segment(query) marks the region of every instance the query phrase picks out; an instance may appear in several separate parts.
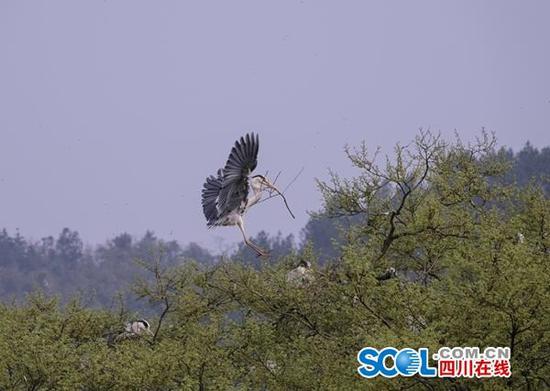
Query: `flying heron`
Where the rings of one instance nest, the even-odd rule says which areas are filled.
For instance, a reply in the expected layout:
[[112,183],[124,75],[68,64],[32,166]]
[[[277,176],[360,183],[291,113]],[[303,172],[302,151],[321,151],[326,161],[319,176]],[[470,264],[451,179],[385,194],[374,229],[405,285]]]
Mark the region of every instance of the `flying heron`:
[[202,205],[204,214],[206,218],[208,227],[237,225],[243,236],[245,244],[251,248],[260,256],[268,256],[267,252],[256,245],[246,237],[243,218],[248,209],[260,201],[264,190],[273,190],[282,197],[288,210],[293,218],[295,217],[290,210],[283,194],[263,175],[250,176],[256,167],[259,147],[259,139],[257,134],[250,133],[236,141],[230,153],[224,169],[219,169],[216,176],[212,175],[206,178],[202,191]]

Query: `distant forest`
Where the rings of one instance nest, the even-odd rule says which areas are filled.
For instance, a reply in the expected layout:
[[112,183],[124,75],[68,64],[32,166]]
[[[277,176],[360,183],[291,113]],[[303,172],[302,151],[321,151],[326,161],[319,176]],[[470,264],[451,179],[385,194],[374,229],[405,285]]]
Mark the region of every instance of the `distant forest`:
[[[92,248],[85,247],[83,240],[78,232],[65,227],[56,237],[49,236],[37,241],[28,240],[18,232],[10,234],[5,228],[0,233],[0,299],[5,302],[22,302],[29,293],[37,291],[57,296],[64,302],[77,295],[89,307],[114,308],[121,305],[128,309],[136,311],[146,310],[146,306],[138,300],[131,287],[136,280],[149,278],[145,267],[157,261],[169,268],[190,261],[207,266],[217,263],[222,257],[195,243],[183,244],[158,238],[151,230],[138,239],[124,232]],[[340,246],[344,241],[339,232],[354,222],[354,217],[328,218],[321,212],[311,216],[298,241],[293,235],[271,235],[262,231],[252,239],[271,253],[271,259],[276,260],[292,253],[299,253],[308,245],[321,263],[338,258],[340,254]],[[511,169],[504,180],[524,187],[531,182],[541,185],[546,194],[550,194],[550,146],[539,150],[528,143],[516,154],[510,149],[501,149],[498,153],[511,162]],[[228,259],[248,265],[259,266],[259,260],[242,242],[234,253],[224,255]]]

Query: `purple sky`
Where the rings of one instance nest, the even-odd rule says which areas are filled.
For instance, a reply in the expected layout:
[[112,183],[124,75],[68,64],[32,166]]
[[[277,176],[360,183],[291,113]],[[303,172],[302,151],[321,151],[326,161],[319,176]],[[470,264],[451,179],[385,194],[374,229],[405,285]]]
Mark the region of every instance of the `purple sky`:
[[95,244],[124,231],[140,236],[148,227],[163,238],[197,242],[217,251],[241,239],[237,228],[206,229],[199,196],[204,178],[224,164],[234,140],[251,129],[260,133],[259,171],[283,172],[279,181],[284,185],[304,166],[303,174],[286,195],[298,219],[292,221],[277,198],[253,208],[246,220],[250,235],[264,228],[271,232],[298,233],[307,220],[307,210],[316,210],[321,203],[313,178],[325,178],[328,166],[347,176],[353,173],[343,153],[343,145],[365,141],[388,152],[396,141],[409,141],[422,126],[451,135],[455,128],[464,139],[472,139],[482,127],[495,131],[500,143],[519,149],[527,139],[539,147],[550,143],[550,2],[546,1],[274,1],[87,1],[40,1],[2,0],[0,4],[0,225],[33,238],[58,234],[64,225],[79,231],[86,242]]

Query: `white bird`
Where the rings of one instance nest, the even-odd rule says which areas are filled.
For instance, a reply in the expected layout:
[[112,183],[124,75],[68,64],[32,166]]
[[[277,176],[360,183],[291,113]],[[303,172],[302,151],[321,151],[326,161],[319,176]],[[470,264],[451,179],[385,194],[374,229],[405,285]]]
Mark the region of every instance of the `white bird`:
[[519,244],[523,244],[525,241],[525,237],[521,232],[517,232],[516,237],[516,243]]
[[397,277],[397,273],[395,268],[393,267],[389,267],[385,272],[377,276],[376,278],[378,281],[382,281],[390,279]]
[[134,321],[128,322],[125,326],[124,331],[119,333],[109,333],[107,336],[107,341],[109,345],[113,345],[124,340],[136,339],[139,338],[145,334],[153,335],[148,321],[144,319],[140,319]]
[[297,267],[291,270],[287,274],[287,282],[295,286],[299,287],[303,287],[310,284],[314,281],[314,277],[313,272],[311,269],[311,263],[308,261],[301,260]]
[[[204,214],[206,218],[208,227],[236,225],[240,229],[245,243],[255,251],[260,256],[268,256],[267,252],[256,245],[246,237],[243,218],[248,209],[260,201],[263,190],[273,190],[281,195],[290,214],[294,218],[282,193],[265,177],[261,175],[249,176],[257,165],[257,158],[259,147],[259,140],[258,135],[250,133],[236,141],[224,168],[218,170],[217,176],[209,176],[203,186],[202,193],[202,205]],[[249,187],[253,191],[250,196]]]
[[144,319],[139,319],[139,320],[127,323],[125,329],[126,332],[129,333],[136,335],[141,335],[145,333],[152,335],[153,334],[151,330],[150,329],[150,325],[148,321]]

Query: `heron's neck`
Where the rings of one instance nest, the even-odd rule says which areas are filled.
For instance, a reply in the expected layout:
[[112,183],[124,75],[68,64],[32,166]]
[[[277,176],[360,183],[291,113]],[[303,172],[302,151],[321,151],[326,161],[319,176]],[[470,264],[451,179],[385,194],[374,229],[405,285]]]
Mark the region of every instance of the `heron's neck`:
[[251,207],[252,206],[258,202],[262,197],[262,191],[259,189],[252,187],[252,191],[253,193],[251,197],[249,197],[247,204],[247,208]]

